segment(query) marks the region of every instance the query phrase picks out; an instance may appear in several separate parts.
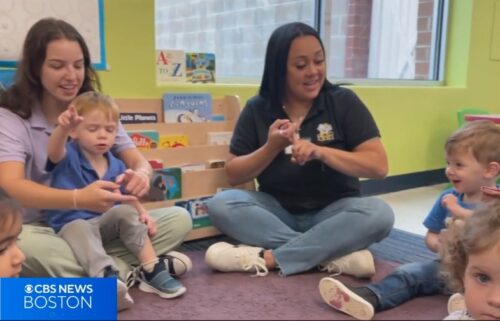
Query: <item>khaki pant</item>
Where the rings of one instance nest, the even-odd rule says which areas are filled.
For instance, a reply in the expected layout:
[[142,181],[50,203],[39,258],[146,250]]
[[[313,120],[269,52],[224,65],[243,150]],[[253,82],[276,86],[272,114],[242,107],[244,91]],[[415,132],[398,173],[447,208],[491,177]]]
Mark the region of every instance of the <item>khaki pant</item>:
[[[22,277],[86,277],[86,273],[78,263],[70,247],[63,239],[56,235],[52,227],[36,225],[25,224],[19,238],[18,245],[27,257],[23,265]],[[156,220],[157,228],[157,234],[151,239],[157,255],[165,254],[180,245],[192,228],[192,222],[188,212],[184,209],[179,207],[169,207],[149,211],[150,215]],[[105,250],[113,259],[120,272],[120,277],[125,278],[132,264],[139,264],[137,259],[124,245],[121,240],[117,239],[110,242],[104,246]]]

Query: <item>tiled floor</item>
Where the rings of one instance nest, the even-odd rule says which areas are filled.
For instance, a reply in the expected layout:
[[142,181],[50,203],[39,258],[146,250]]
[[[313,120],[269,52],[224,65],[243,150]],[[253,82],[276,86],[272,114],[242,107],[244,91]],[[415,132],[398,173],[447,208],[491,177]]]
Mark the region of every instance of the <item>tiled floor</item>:
[[427,230],[422,224],[423,221],[439,196],[447,184],[439,184],[430,186],[416,188],[385,194],[376,196],[384,200],[393,208],[395,215],[395,227],[410,232],[424,236]]

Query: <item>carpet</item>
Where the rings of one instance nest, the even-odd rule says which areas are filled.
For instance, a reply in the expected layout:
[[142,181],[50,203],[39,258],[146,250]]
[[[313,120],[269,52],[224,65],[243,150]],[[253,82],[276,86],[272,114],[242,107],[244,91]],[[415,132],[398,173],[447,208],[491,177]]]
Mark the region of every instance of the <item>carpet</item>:
[[[185,242],[180,249],[192,259],[194,269],[180,279],[187,288],[186,294],[179,298],[170,300],[162,299],[155,295],[141,292],[136,286],[129,291],[135,301],[133,308],[118,313],[119,320],[273,320],[335,320],[352,319],[345,315],[332,309],[322,301],[318,289],[319,280],[328,275],[323,272],[309,272],[283,278],[273,271],[267,277],[253,277],[248,273],[222,273],[211,270],[204,262],[204,251],[209,245],[221,240],[236,243],[225,236],[217,236],[209,239]],[[434,254],[426,249],[421,236],[395,229],[385,240],[372,246],[370,250],[374,253],[377,273],[371,280],[362,280],[342,275],[337,278],[349,285],[356,285],[378,281],[400,264],[417,260],[435,258]],[[446,315],[447,296],[436,295],[414,299],[394,309],[376,313],[374,320],[430,320],[443,319]]]

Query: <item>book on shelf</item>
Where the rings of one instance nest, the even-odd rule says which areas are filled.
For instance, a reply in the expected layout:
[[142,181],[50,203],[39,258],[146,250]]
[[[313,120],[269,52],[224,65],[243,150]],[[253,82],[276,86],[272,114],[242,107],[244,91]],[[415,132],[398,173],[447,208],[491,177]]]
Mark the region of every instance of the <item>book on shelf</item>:
[[212,112],[212,99],[210,94],[206,93],[165,93],[163,96],[163,103],[164,121],[167,123],[183,123],[206,122],[211,120]]
[[149,201],[159,201],[175,199],[182,197],[182,176],[181,169],[177,167],[169,167],[171,168],[166,168],[155,170],[154,171],[148,196]]
[[159,148],[169,148],[184,147],[188,146],[188,139],[187,135],[181,134],[167,134],[163,135],[160,135],[159,142]]
[[215,83],[215,54],[211,53],[199,52],[188,52],[185,54],[186,78],[186,82],[197,83]]
[[157,123],[158,121],[158,117],[156,113],[148,113],[134,112],[132,113],[120,113],[120,122],[123,124],[128,124],[147,123]]
[[185,81],[186,77],[186,73],[185,66],[186,61],[185,54],[183,50],[156,50],[156,57],[155,61],[156,71],[156,81],[157,85],[162,85],[167,84],[170,82],[174,82]]
[[162,169],[164,168],[164,164],[162,160],[160,159],[149,159],[148,161],[151,166],[153,170],[158,169]]
[[159,133],[155,130],[130,130],[126,132],[131,139],[139,150],[144,150],[157,149],[159,142]]
[[201,171],[206,169],[206,165],[203,163],[186,163],[188,164],[184,164],[177,166],[181,168],[182,173],[190,172],[195,171]]
[[223,131],[219,132],[207,132],[207,144],[210,145],[229,145],[233,134],[233,132],[229,131]]
[[213,160],[208,160],[208,168],[213,169],[217,168],[221,168],[225,167],[225,160],[219,159],[215,159]]
[[208,213],[207,201],[212,197],[208,196],[206,197],[194,198],[175,202],[176,206],[184,207],[190,214],[193,224],[193,228],[198,228],[205,227],[213,225]]

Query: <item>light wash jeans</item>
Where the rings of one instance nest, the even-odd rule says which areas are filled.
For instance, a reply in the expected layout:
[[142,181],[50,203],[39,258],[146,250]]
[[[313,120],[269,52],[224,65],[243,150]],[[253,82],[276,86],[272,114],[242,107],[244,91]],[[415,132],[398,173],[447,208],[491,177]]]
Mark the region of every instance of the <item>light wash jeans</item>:
[[398,306],[414,297],[437,294],[448,294],[444,279],[440,275],[440,260],[434,260],[426,262],[418,262],[401,265],[379,282],[375,284],[370,284],[366,286],[375,293],[379,301],[379,306],[375,308],[378,311],[389,309]]
[[283,208],[275,198],[268,194],[261,192],[232,189],[217,193],[208,203],[209,214],[214,224],[220,231],[244,244],[271,249],[273,256],[279,267],[283,276],[307,271],[330,259],[338,258],[355,251],[364,249],[373,243],[381,240],[387,236],[392,228],[394,221],[394,215],[392,209],[380,199],[355,197],[340,199],[321,209],[293,215]]

